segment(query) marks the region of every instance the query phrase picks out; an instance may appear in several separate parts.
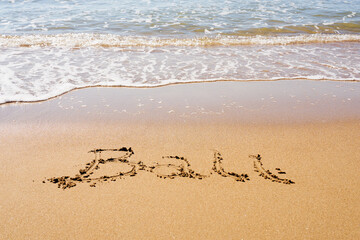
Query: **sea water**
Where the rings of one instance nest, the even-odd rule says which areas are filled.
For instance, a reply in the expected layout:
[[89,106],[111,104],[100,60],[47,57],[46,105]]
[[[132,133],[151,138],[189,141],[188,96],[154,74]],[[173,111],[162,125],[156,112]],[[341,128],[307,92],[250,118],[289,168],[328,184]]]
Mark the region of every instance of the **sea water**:
[[150,87],[182,82],[215,81],[222,80],[237,81],[314,80],[343,81],[360,81],[360,0],[292,1],[286,0],[231,0],[223,1],[213,0],[133,1],[129,0],[115,1],[87,0],[46,0],[4,1],[0,0],[0,103],[19,101],[34,101],[47,99],[76,88],[95,86],[113,86]]

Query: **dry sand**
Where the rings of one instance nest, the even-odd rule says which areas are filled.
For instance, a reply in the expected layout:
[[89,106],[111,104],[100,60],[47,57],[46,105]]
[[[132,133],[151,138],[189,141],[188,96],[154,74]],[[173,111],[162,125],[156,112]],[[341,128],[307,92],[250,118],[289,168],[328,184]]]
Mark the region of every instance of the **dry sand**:
[[[358,83],[346,83],[285,81],[274,83],[213,83],[178,85],[152,89],[96,88],[79,90],[42,103],[4,105],[0,110],[0,198],[0,239],[337,239],[359,239],[360,197],[359,181],[360,153],[360,96]],[[75,182],[77,186],[63,190],[46,179],[54,177],[69,176],[73,177],[94,158],[94,154],[87,151],[100,148],[116,148],[131,147],[134,153],[128,160],[148,166],[159,164],[181,164],[182,160],[162,156],[177,156],[186,158],[195,172],[207,176],[201,179],[182,176],[164,179],[156,176],[180,172],[170,167],[159,168],[152,172],[137,169],[136,176],[124,176],[113,181],[97,180],[90,183]],[[248,156],[261,154],[263,167],[282,178],[291,179],[296,184],[283,184],[266,179],[254,171],[254,162],[258,164],[257,160]],[[96,177],[130,171],[127,164],[116,161],[102,166],[93,172]],[[225,177],[213,171],[214,154],[217,150],[221,154]],[[250,180],[238,181],[227,173],[248,174]],[[119,156],[112,152],[102,158]],[[89,187],[95,181],[97,187]]]

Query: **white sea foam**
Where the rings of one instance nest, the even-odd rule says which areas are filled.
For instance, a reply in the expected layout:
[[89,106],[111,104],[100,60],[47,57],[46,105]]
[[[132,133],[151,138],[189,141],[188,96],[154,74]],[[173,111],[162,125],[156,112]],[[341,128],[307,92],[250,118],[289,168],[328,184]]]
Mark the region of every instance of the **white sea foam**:
[[73,89],[89,86],[119,86],[142,87],[160,86],[173,83],[201,81],[232,80],[248,81],[257,80],[303,79],[314,80],[360,80],[360,43],[345,43],[281,45],[214,46],[210,47],[192,46],[163,46],[159,47],[147,46],[132,46],[117,48],[82,47],[77,49],[56,46],[48,47],[0,47],[0,103],[12,101],[33,101],[47,99]]

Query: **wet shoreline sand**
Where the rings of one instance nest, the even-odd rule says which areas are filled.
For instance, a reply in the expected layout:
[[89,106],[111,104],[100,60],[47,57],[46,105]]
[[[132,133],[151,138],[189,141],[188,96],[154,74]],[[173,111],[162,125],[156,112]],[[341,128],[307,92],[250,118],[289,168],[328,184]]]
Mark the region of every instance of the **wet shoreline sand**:
[[[172,86],[153,89],[97,88],[78,90],[43,103],[3,105],[0,109],[0,145],[1,159],[0,180],[1,212],[0,237],[6,239],[54,239],[58,238],[93,239],[105,238],[156,239],[231,239],[289,239],[319,239],[328,238],[357,239],[360,234],[357,227],[360,211],[357,202],[360,195],[358,173],[360,154],[360,112],[357,108],[360,101],[358,83],[339,83],[295,81],[274,83],[207,83]],[[94,149],[118,149],[122,147],[131,147],[135,154],[129,160],[137,162],[142,161],[147,167],[156,164],[180,164],[167,156],[185,157],[195,172],[210,176],[202,179],[177,176],[172,179],[158,177],[156,173],[138,171],[136,176],[125,176],[114,181],[98,181],[95,187],[90,187],[90,182],[78,183],[72,188],[63,190],[46,180],[53,177],[74,176],[92,160]],[[279,167],[286,177],[294,181],[291,185],[273,182],[254,171],[254,159],[248,156],[261,154],[263,166],[276,174]],[[221,153],[223,169],[228,173],[248,174],[250,180],[242,182],[228,176],[222,176],[212,170],[215,152]],[[129,169],[121,163],[107,168],[100,168],[106,175]]]

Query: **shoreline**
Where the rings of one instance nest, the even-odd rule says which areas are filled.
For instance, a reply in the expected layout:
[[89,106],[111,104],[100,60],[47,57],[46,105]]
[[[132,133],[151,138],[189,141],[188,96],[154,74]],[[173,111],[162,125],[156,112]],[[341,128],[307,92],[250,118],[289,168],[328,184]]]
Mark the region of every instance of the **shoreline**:
[[148,86],[137,86],[115,85],[97,85],[78,87],[66,91],[62,93],[45,99],[37,100],[32,100],[28,101],[22,100],[7,101],[2,103],[0,103],[0,107],[12,104],[24,104],[39,103],[49,101],[60,97],[72,92],[90,88],[113,88],[136,89],[147,89],[158,88],[176,85],[191,84],[211,83],[226,82],[234,82],[234,83],[238,82],[242,83],[261,82],[267,82],[290,81],[306,81],[313,82],[311,81],[318,82],[336,82],[349,83],[360,82],[359,79],[348,80],[350,79],[341,80],[343,79],[315,79],[297,78],[293,78],[290,80],[287,78],[280,78],[278,79],[264,80],[260,79],[238,80],[227,79],[211,80],[206,80],[202,81],[198,80],[186,82],[178,82],[168,83],[160,85]]
[[227,81],[203,83],[181,84],[150,88],[92,87],[70,92],[50,100],[33,103],[9,104],[0,106],[0,123],[33,121],[40,117],[48,122],[115,122],[134,122],[145,123],[161,121],[172,122],[206,122],[255,124],[253,123],[309,123],[313,122],[350,121],[360,119],[360,88],[356,82],[290,81],[264,82],[231,82]]

